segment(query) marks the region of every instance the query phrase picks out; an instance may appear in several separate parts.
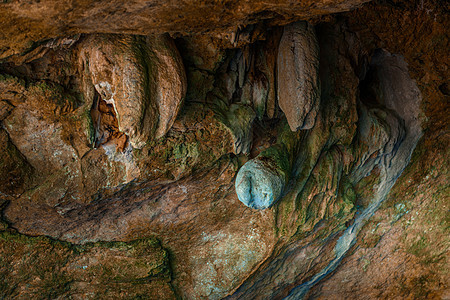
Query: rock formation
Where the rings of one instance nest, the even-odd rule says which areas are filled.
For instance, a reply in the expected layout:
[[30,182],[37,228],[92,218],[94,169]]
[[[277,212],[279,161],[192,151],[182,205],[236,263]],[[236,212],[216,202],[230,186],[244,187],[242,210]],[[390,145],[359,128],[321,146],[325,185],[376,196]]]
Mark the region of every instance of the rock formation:
[[76,2],[63,0],[34,2],[8,1],[0,4],[0,268],[0,299],[50,298],[239,299],[394,299],[445,299],[448,295],[448,93],[448,7],[437,1],[367,1],[345,0],[321,1],[224,1]]
[[[99,95],[95,101],[103,100],[114,108],[112,112],[116,115],[119,131],[126,134],[133,148],[142,148],[148,140],[165,135],[175,120],[186,92],[186,77],[183,64],[176,48],[170,37],[162,36],[148,37],[144,39],[139,37],[106,35],[94,35],[82,41],[80,46],[81,50],[80,57],[83,71],[86,75],[85,98],[88,103],[94,101],[95,96]],[[96,94],[91,87],[95,87]]]
[[247,206],[256,209],[264,209],[269,207],[281,197],[283,191],[289,176],[290,167],[289,162],[286,156],[287,149],[281,146],[277,145],[261,152],[258,157],[249,161],[241,167],[237,175],[235,184],[236,188],[236,192],[239,200]]
[[313,26],[304,22],[287,25],[284,29],[283,34],[279,45],[277,61],[277,90],[278,102],[281,109],[285,114],[292,131],[300,129],[311,129],[314,125],[315,120],[319,106],[320,98],[320,86],[318,73],[319,69],[319,50]]

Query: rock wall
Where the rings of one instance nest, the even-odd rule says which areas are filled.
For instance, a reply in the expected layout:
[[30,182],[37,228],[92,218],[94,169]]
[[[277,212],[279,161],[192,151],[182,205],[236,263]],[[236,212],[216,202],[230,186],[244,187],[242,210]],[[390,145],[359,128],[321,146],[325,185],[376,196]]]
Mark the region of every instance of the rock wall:
[[[346,10],[365,1],[300,2],[288,8],[287,3],[201,3],[194,7],[189,1],[176,8],[166,3],[128,4],[108,3],[96,19],[79,12],[97,11],[97,4],[76,4],[65,22],[72,26],[45,27],[39,15],[31,20],[28,12],[18,20],[18,9],[67,12],[53,3],[23,3],[13,1],[1,4],[5,24],[18,23],[0,35],[0,154],[0,252],[1,294],[8,298],[43,297],[185,299],[446,298],[448,293],[447,271],[448,133],[448,64],[446,60],[448,18],[444,5],[438,2],[374,2],[348,13],[328,16],[322,14]],[[29,32],[7,43],[7,38],[17,31],[21,23]],[[198,19],[199,8],[210,8]],[[223,17],[214,19],[220,8]],[[25,46],[30,38],[37,44]]]

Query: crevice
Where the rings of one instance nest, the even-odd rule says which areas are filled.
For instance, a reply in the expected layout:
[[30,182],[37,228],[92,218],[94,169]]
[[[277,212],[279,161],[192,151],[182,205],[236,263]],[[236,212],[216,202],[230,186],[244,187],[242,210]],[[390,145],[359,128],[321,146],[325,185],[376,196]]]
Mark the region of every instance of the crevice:
[[107,143],[112,142],[116,144],[116,150],[119,152],[123,152],[127,146],[128,142],[128,138],[125,133],[119,131],[118,122],[115,110],[113,104],[107,103],[96,91],[95,93],[92,106],[90,113],[93,124],[94,130],[94,136],[93,147],[98,148],[103,145]]

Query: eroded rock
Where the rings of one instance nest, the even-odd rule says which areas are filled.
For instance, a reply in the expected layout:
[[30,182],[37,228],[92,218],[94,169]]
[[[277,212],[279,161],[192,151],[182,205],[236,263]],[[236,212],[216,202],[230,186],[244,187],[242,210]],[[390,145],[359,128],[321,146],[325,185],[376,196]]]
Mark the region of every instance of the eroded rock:
[[[112,35],[94,35],[89,37],[82,42],[80,56],[85,75],[90,78],[84,81],[87,85],[92,84],[101,99],[112,105],[117,118],[119,131],[127,135],[131,144],[135,148],[142,148],[149,139],[163,136],[170,128],[175,120],[186,92],[186,77],[181,59],[173,41],[167,36],[151,36],[147,37]],[[95,96],[88,85],[85,89],[85,95],[90,103]]]
[[236,178],[235,187],[239,200],[247,206],[256,209],[264,209],[269,207],[275,203],[281,196],[288,179],[290,166],[287,157],[287,148],[277,145],[262,152],[258,157],[247,162],[239,171]]
[[[110,119],[101,124],[91,121],[89,101],[84,103],[64,90],[60,85],[45,81],[26,83],[15,77],[3,75],[0,80],[2,103],[7,103],[5,117],[2,124],[7,132],[4,151],[9,154],[2,156],[8,160],[4,166],[10,175],[4,177],[15,181],[14,185],[26,182],[33,185],[34,189],[29,189],[20,196],[22,200],[31,199],[38,202],[42,201],[51,206],[57,206],[68,199],[75,202],[89,202],[91,196],[103,188],[116,186],[131,181],[139,176],[139,170],[136,166],[131,151],[131,147],[123,138],[125,134],[99,137],[94,135],[102,131],[116,134],[112,129],[114,117],[110,112],[105,114]],[[15,163],[20,170],[10,169],[10,163]],[[99,131],[100,124],[105,126]],[[95,131],[93,125],[99,127]],[[34,170],[32,177],[30,170]]]
[[[56,296],[63,297],[73,297],[83,299],[93,297],[120,298],[125,295],[133,298],[143,296],[156,299],[176,299],[171,284],[171,273],[167,250],[162,248],[158,240],[152,238],[135,240],[128,242],[102,242],[79,245],[63,243],[44,237],[30,237],[18,234],[13,231],[0,231],[0,250],[3,256],[4,262],[0,269],[4,276],[3,280],[2,295],[13,298],[32,298],[39,297],[52,298]],[[14,263],[19,256],[32,257],[19,263]]]
[[[438,97],[445,73],[429,72],[429,68],[447,69],[445,64],[423,56],[424,49],[440,45],[441,53],[446,39],[436,35],[429,39],[426,30],[445,27],[438,24],[439,14],[429,13],[432,26],[423,26],[414,20],[407,38],[417,47],[406,47],[386,39],[386,35],[398,30],[397,21],[406,29],[413,16],[426,16],[429,12],[415,9],[391,21],[390,13],[396,9],[390,2],[384,14],[387,21],[376,34],[385,40],[371,37],[368,48],[362,50],[359,39],[372,34],[372,21],[378,22],[380,10],[366,11],[358,17],[370,22],[357,24],[359,33],[355,35],[342,25],[354,22],[354,18],[341,21],[329,19],[317,26],[321,49],[320,72],[322,81],[321,100],[314,125],[310,130],[276,131],[275,125],[285,121],[276,113],[273,86],[273,60],[262,67],[257,61],[271,60],[276,52],[270,43],[263,47],[268,53],[243,50],[242,55],[221,75],[215,68],[217,55],[206,55],[202,70],[195,68],[196,86],[206,85],[199,91],[190,93],[195,101],[213,104],[222,101],[228,124],[239,123],[240,108],[244,107],[253,121],[240,123],[236,127],[250,149],[249,159],[281,138],[290,165],[287,171],[273,160],[278,154],[260,155],[242,168],[263,170],[250,189],[248,183],[243,193],[264,201],[268,190],[275,199],[268,210],[252,210],[239,202],[233,189],[237,166],[248,157],[231,154],[232,125],[226,130],[213,118],[208,106],[200,104],[187,113],[183,113],[165,137],[147,144],[141,149],[133,149],[119,128],[112,102],[102,109],[99,133],[109,133],[96,136],[84,128],[92,128],[77,112],[89,113],[92,99],[108,92],[108,88],[85,83],[87,104],[55,105],[46,97],[32,96],[36,82],[51,81],[61,76],[64,87],[77,87],[77,74],[65,75],[51,69],[39,68],[27,58],[27,65],[8,70],[20,72],[28,68],[33,79],[2,94],[1,116],[3,129],[9,130],[11,118],[26,109],[36,114],[37,129],[26,123],[26,129],[36,130],[56,125],[65,134],[52,136],[43,130],[44,139],[15,128],[13,137],[21,143],[54,143],[59,149],[61,140],[76,150],[73,166],[82,165],[73,169],[54,167],[52,159],[42,160],[49,168],[45,183],[17,198],[9,197],[11,202],[3,213],[11,226],[26,234],[43,235],[78,243],[106,240],[130,241],[143,236],[158,236],[170,250],[173,268],[173,290],[167,285],[153,286],[144,275],[159,270],[145,266],[152,258],[137,251],[137,258],[128,244],[122,249],[85,250],[85,258],[70,266],[82,277],[86,275],[80,267],[86,266],[91,274],[71,285],[59,272],[60,260],[53,264],[44,255],[43,266],[50,265],[55,272],[47,272],[26,258],[37,258],[45,247],[28,246],[34,253],[23,252],[21,246],[5,247],[6,251],[15,250],[7,264],[0,271],[9,280],[20,282],[16,291],[26,296],[35,296],[42,284],[56,288],[49,297],[65,297],[64,288],[70,286],[72,295],[81,298],[100,289],[105,297],[150,295],[159,299],[170,296],[174,290],[182,299],[221,298],[228,296],[232,299],[281,298],[291,293],[291,298],[298,299],[323,278],[330,281],[313,292],[320,297],[349,297],[369,291],[374,297],[381,294],[379,286],[388,287],[381,295],[388,297],[409,295],[403,284],[419,291],[413,295],[438,296],[443,293],[426,294],[426,289],[432,286],[442,290],[446,284],[444,276],[423,277],[423,268],[435,272],[445,267],[445,251],[432,252],[434,248],[447,249],[438,243],[445,234],[445,158],[448,141],[445,131],[429,128],[434,134],[415,155],[415,171],[401,178],[401,188],[392,197],[391,208],[384,208],[382,225],[377,219],[356,242],[358,247],[350,248],[364,219],[369,217],[379,202],[401,173],[420,134],[419,109],[420,96],[406,102],[409,95],[420,95],[417,87],[407,75],[410,71],[430,97]],[[416,67],[408,69],[395,55],[374,56],[370,64],[379,78],[373,87],[386,97],[362,99],[366,62],[375,44],[391,44],[392,49],[406,51]],[[238,28],[233,39],[235,45],[252,42],[260,32],[254,25]],[[354,184],[358,185],[363,177],[368,179],[363,188],[368,193],[363,205],[373,210],[363,211],[360,199],[355,199]],[[89,203],[80,203],[70,191],[82,187],[96,195]],[[425,98],[423,105],[435,120],[433,124],[446,124],[446,115],[429,109],[432,98]],[[344,273],[332,272],[348,249],[357,254],[344,267]],[[134,158],[138,161],[143,180],[121,185],[131,179]],[[416,29],[420,31],[428,47],[410,38]],[[21,281],[21,275],[28,265],[39,271]],[[368,249],[379,240],[395,246]],[[380,272],[379,263],[385,272],[394,271],[387,281]],[[124,273],[134,282],[115,282]],[[283,186],[280,201],[276,202],[279,186]],[[80,185],[72,185],[73,178],[83,179]],[[421,205],[420,211],[410,211],[410,206]],[[391,226],[396,228],[394,234],[384,234]],[[415,266],[413,279],[406,270]],[[27,139],[17,139],[18,134],[27,134]],[[393,266],[384,262],[396,257]],[[47,144],[43,148],[45,156],[50,151]],[[352,220],[355,207],[360,213]],[[290,183],[280,175],[284,170]],[[445,99],[436,102],[445,108]],[[92,147],[92,137],[99,142]],[[105,273],[96,268],[103,265]],[[400,281],[398,286],[389,281]]]
[[313,26],[304,22],[289,24],[285,28],[279,45],[277,63],[277,90],[278,102],[281,109],[285,114],[292,131],[300,129],[311,129],[314,125],[319,107],[320,97],[320,85],[318,73],[319,67],[319,51],[318,44]]
[[243,2],[235,0],[226,3],[216,2],[200,2],[192,0],[186,1],[165,2],[156,0],[146,1],[141,0],[133,2],[111,1],[88,1],[75,4],[69,0],[56,3],[47,1],[37,3],[5,2],[0,8],[0,13],[3,17],[1,25],[0,48],[0,58],[23,52],[34,42],[50,38],[78,33],[112,32],[113,33],[146,35],[150,33],[180,32],[184,34],[201,33],[221,37],[229,48],[233,44],[241,41],[248,42],[246,30],[237,30],[237,27],[245,28],[247,24],[269,19],[274,24],[286,24],[287,20],[306,19],[326,14],[347,11],[369,1],[367,0],[348,0],[316,1],[310,0],[293,3],[287,0],[279,1],[276,5],[261,0],[249,2]]
[[5,195],[17,195],[23,192],[30,180],[33,170],[25,158],[10,140],[6,131],[0,128],[0,154],[1,152],[0,161],[0,200]]
[[233,139],[234,147],[234,153],[238,154],[243,153],[249,153],[252,143],[252,124],[255,118],[255,113],[251,107],[238,103],[236,104],[231,104],[229,108],[227,108],[222,105],[216,109],[219,120],[222,122],[229,131]]

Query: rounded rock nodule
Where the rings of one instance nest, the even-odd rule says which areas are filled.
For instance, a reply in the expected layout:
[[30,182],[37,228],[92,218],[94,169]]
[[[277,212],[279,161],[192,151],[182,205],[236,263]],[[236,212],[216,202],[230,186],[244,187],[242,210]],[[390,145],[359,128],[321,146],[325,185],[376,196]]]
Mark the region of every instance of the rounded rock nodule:
[[282,173],[275,171],[277,169],[269,168],[264,161],[257,159],[253,159],[244,164],[244,165],[239,171],[236,178],[235,187],[237,195],[240,201],[247,206],[254,209],[264,209],[268,208],[276,202],[281,196],[283,188],[285,184],[285,179]]

